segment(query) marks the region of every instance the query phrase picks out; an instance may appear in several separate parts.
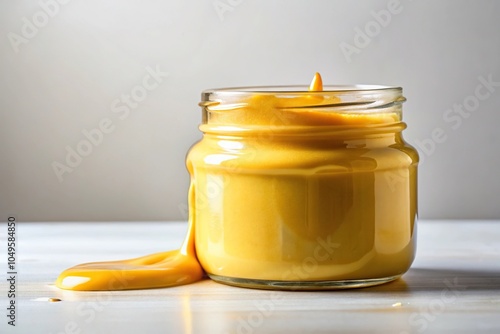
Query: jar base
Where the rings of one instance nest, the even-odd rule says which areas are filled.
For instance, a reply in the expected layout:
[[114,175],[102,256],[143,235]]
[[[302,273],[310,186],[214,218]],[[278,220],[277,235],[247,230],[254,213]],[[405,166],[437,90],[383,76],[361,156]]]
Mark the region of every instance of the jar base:
[[318,281],[288,281],[266,280],[250,279],[221,276],[212,274],[208,274],[209,277],[216,282],[228,285],[239,287],[256,289],[275,290],[302,291],[325,290],[337,290],[370,287],[390,282],[396,280],[403,275],[398,275],[381,278],[350,280],[342,280],[332,281],[328,280]]

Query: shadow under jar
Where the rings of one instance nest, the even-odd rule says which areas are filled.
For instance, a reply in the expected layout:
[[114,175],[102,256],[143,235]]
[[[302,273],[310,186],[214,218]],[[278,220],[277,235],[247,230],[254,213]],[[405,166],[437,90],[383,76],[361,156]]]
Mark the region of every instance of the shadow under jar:
[[401,138],[406,125],[402,120],[402,88],[396,87],[359,85],[355,86],[326,86],[323,91],[313,92],[299,86],[231,88],[203,91],[202,98],[203,121],[200,127],[204,137],[190,149],[187,158],[187,166],[191,176],[190,212],[194,225],[197,257],[210,278],[221,283],[250,288],[300,290],[335,289],[364,287],[392,281],[406,272],[414,259],[416,247],[417,189],[418,153]]

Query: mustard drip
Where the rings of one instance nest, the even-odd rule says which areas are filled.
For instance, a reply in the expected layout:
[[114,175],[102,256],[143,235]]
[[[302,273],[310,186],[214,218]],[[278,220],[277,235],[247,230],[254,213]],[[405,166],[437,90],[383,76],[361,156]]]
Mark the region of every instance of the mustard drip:
[[[190,212],[188,231],[182,247],[178,250],[166,251],[128,260],[86,263],[75,266],[62,272],[56,280],[56,286],[62,289],[94,291],[140,289],[176,286],[190,283],[200,280],[203,276],[203,270],[196,257],[194,241],[194,232],[195,224],[193,216]],[[189,192],[190,202],[194,202],[194,189],[191,185]]]
[[309,87],[309,91],[322,91],[323,89],[323,85],[321,75],[317,72],[316,72],[313,78]]

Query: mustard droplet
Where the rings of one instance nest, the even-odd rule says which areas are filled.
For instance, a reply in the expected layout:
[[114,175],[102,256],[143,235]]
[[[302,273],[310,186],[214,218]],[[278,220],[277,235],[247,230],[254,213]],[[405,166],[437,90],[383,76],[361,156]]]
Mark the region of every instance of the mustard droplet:
[[313,78],[309,87],[309,91],[322,91],[323,89],[322,79],[320,74],[317,72],[316,72]]

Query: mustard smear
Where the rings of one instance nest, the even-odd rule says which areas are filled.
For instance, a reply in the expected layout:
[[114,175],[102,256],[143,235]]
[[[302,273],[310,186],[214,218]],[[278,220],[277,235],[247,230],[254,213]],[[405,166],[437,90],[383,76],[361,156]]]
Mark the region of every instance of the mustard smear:
[[[84,263],[63,271],[56,280],[56,286],[62,289],[94,291],[140,289],[176,286],[190,283],[200,280],[203,276],[203,270],[196,257],[194,241],[194,217],[190,214],[188,231],[182,247],[178,250],[163,252],[127,260],[102,262]],[[190,201],[193,201],[194,193],[193,186],[189,190]]]

